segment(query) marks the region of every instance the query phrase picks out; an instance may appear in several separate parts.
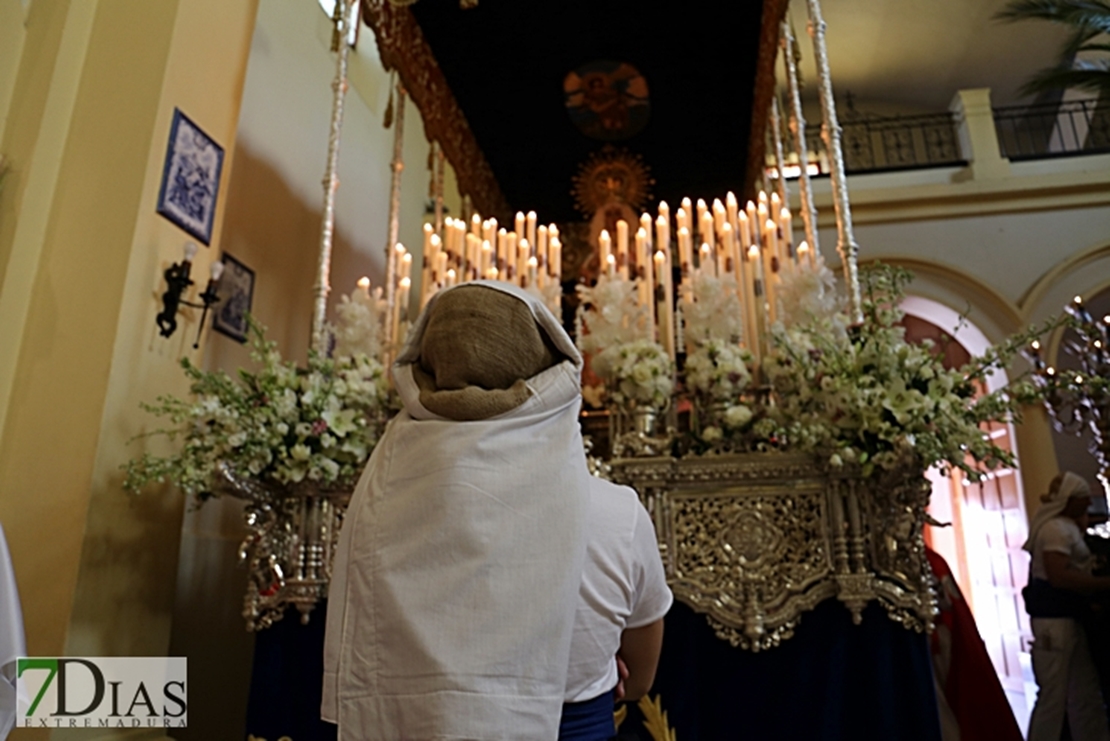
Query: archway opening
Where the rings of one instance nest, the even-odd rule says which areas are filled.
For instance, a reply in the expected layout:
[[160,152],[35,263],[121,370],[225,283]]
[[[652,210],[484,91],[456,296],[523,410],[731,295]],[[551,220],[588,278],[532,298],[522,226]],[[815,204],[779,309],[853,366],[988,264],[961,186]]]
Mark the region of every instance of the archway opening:
[[[926,543],[947,561],[975,618],[976,624],[1021,730],[1025,733],[1035,694],[1029,652],[1031,632],[1021,593],[1028,580],[1028,556],[1021,548],[1028,534],[1022,482],[1016,468],[991,471],[980,483],[970,482],[959,469],[946,473],[934,468],[927,472],[933,487],[929,510],[932,517],[951,526],[927,528]],[[919,297],[907,297],[903,304],[907,341],[918,343],[928,339],[944,350],[944,366],[957,369],[991,345],[979,329],[945,305]],[[983,430],[999,446],[1016,453],[1012,424],[995,422]],[[1004,371],[988,377],[985,392],[999,388],[1008,382]]]

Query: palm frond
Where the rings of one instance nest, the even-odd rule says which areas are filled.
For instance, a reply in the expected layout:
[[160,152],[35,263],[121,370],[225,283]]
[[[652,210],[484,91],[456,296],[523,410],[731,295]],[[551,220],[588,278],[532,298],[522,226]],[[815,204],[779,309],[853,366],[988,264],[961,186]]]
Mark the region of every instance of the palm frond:
[[1073,87],[1099,94],[1110,89],[1110,69],[1100,62],[1076,62],[1076,57],[1082,52],[1110,52],[1110,43],[1098,38],[1110,33],[1110,0],[1010,0],[1002,10],[995,15],[996,19],[1011,22],[1023,20],[1045,20],[1069,27],[1071,32],[1059,52],[1057,64],[1035,74],[1022,88],[1022,94],[1027,95]]
[[1013,0],[995,15],[996,19],[1010,22],[1033,19],[1046,20],[1078,28],[1093,30],[1097,33],[1110,33],[1110,3],[1106,0]]
[[1105,70],[1089,69],[1076,69],[1069,65],[1049,68],[1040,71],[1027,81],[1020,90],[1021,94],[1030,96],[1047,91],[1075,88],[1102,95],[1110,96],[1110,73]]

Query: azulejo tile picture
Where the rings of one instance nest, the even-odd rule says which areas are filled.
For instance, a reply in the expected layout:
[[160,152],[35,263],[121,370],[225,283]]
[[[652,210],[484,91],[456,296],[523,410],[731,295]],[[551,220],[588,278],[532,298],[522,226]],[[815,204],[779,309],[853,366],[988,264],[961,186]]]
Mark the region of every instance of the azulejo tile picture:
[[156,211],[206,245],[210,244],[224,150],[183,113],[175,108]]
[[220,299],[218,306],[213,316],[213,327],[218,331],[240,342],[247,342],[249,329],[248,317],[252,304],[255,276],[254,271],[235,258],[225,252],[222,256],[224,267],[219,283],[218,292]]

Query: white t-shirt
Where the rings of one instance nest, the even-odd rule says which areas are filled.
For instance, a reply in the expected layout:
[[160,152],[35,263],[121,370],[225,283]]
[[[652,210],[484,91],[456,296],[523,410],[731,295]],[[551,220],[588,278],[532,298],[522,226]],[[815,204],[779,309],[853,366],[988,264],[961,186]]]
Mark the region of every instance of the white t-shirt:
[[1092,555],[1076,522],[1071,518],[1060,516],[1047,521],[1041,528],[1035,540],[1031,565],[1031,574],[1033,578],[1047,580],[1047,574],[1044,562],[1044,553],[1048,552],[1065,554],[1069,559],[1068,568],[1090,573],[1092,566]]
[[616,686],[618,679],[615,657],[619,649],[621,633],[626,629],[646,626],[662,618],[671,606],[672,594],[667,584],[651,519],[634,490],[595,478],[591,482],[586,564],[580,589],[571,647],[565,701],[578,702],[592,699]]

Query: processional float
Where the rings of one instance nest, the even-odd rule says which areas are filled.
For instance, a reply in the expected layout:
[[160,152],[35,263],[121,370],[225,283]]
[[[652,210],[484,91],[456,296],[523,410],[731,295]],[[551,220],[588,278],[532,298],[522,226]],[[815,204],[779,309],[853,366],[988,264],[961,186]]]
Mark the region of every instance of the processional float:
[[[713,204],[685,201],[673,212],[662,202],[656,214],[631,215],[597,237],[597,283],[576,287],[575,329],[601,383],[606,412],[584,420],[586,432],[596,433],[592,453],[595,473],[636,488],[654,520],[667,576],[676,596],[721,645],[748,657],[785,652],[810,613],[840,601],[852,623],[874,625],[883,611],[909,637],[932,629],[937,604],[922,535],[930,490],[920,460],[905,443],[869,461],[850,445],[839,455],[819,457],[775,424],[776,405],[782,405],[790,316],[826,312],[847,347],[866,318],[845,168],[819,1],[806,0],[813,41],[845,299],[841,306],[831,292],[831,277],[821,260],[797,70],[798,47],[781,1],[767,4],[785,71],[787,125],[797,155],[800,213],[805,239],[795,244],[777,92],[764,89],[774,143],[776,192],[741,203],[731,192]],[[563,311],[565,254],[559,226],[541,224],[536,213],[509,215],[480,151],[451,132],[452,110],[423,111],[432,143],[434,220],[425,226],[420,262],[399,243],[405,87],[416,95],[445,84],[433,61],[404,66],[422,53],[403,44],[415,22],[407,10],[384,0],[368,0],[362,6],[377,34],[385,67],[401,73],[393,91],[394,142],[384,285],[373,290],[363,281],[350,300],[363,303],[378,325],[385,368],[402,341],[410,307],[421,306],[436,290],[478,277],[512,281],[542,296],[555,313]],[[243,610],[250,629],[264,630],[294,605],[305,623],[327,592],[334,549],[350,487],[295,486],[273,487],[224,466],[222,490],[245,499],[249,535],[240,551],[252,570]],[[330,332],[325,321],[329,295],[336,178],[349,46],[336,41],[336,68],[312,328],[314,353],[329,352]],[[466,198],[461,220],[443,216],[443,160],[455,163]],[[354,0],[336,2],[336,40],[345,38]],[[924,638],[897,643],[910,662],[925,657]],[[830,651],[853,638],[832,628],[821,634]],[[660,712],[658,697],[640,708],[645,717]],[[800,362],[822,351],[812,345],[798,356]],[[675,709],[691,719],[701,711]]]

